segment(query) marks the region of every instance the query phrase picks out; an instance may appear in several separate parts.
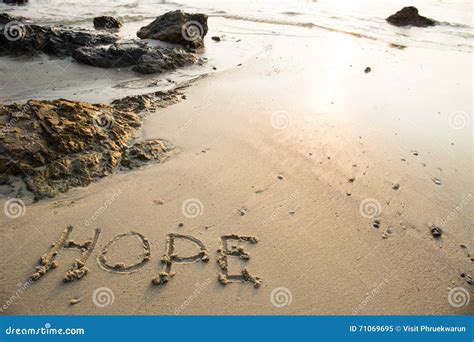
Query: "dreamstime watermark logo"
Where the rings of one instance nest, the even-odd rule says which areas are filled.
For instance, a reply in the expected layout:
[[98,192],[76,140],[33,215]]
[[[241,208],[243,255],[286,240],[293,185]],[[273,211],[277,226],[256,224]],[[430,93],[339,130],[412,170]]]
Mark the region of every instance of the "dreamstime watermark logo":
[[279,110],[277,111],[272,113],[270,121],[273,128],[277,130],[284,130],[288,128],[291,124],[292,119],[290,113],[284,110]]
[[389,283],[388,279],[384,279],[383,281],[379,283],[375,283],[373,287],[363,300],[354,308],[353,309],[351,314],[356,315],[372,301],[373,301],[376,295]]
[[366,218],[373,218],[378,217],[381,213],[382,209],[380,204],[379,201],[373,198],[366,198],[360,203],[359,210],[362,216]]
[[114,126],[115,122],[115,119],[113,115],[109,115],[101,113],[101,114],[96,115],[93,120],[94,126],[98,127],[97,128],[105,130],[110,129]]
[[195,284],[195,288],[190,296],[186,299],[183,302],[180,306],[176,307],[174,311],[175,315],[178,315],[187,307],[204,291],[207,286],[211,284],[211,278],[207,278],[204,282],[201,283],[197,282]]
[[110,288],[104,287],[98,287],[93,293],[92,299],[94,304],[98,307],[105,307],[113,304],[115,297],[113,292]]
[[202,25],[198,22],[196,21],[189,21],[182,25],[182,29],[181,32],[184,39],[188,41],[195,41],[202,38],[204,34],[204,29]]
[[181,210],[183,215],[188,218],[197,218],[195,217],[200,216],[203,214],[204,208],[203,203],[198,199],[194,198],[190,198],[190,199],[185,200],[182,205]]
[[9,21],[4,27],[4,35],[7,40],[12,41],[16,41],[22,39],[23,39],[26,34],[26,29],[25,25],[21,22],[17,21]]
[[7,217],[14,219],[24,215],[26,211],[26,207],[24,202],[20,199],[16,198],[12,198],[8,200],[7,200],[4,205],[4,212]]
[[93,215],[92,215],[84,221],[85,226],[89,226],[100,216],[110,207],[112,206],[112,205],[122,193],[122,189],[118,188],[108,195],[108,198],[104,201],[104,205],[100,207],[95,211]]
[[7,310],[9,306],[13,305],[28,288],[34,281],[30,277],[25,283],[21,283],[17,284],[17,289],[15,293],[0,307],[0,312],[3,312]]
[[447,226],[449,222],[455,218],[467,205],[471,200],[474,194],[470,193],[468,195],[464,196],[464,197],[461,201],[445,218],[441,219],[441,223],[440,226]]
[[456,288],[451,289],[448,295],[448,301],[451,306],[455,308],[459,308],[467,305],[470,301],[470,295],[468,291],[465,288],[461,287],[454,287]]
[[292,295],[291,291],[287,288],[283,287],[276,287],[278,288],[273,289],[270,296],[270,300],[273,306],[280,308],[282,307],[291,305],[292,301]]
[[275,218],[288,208],[292,202],[296,200],[299,191],[295,191],[289,195],[286,199],[281,202],[276,210],[272,212],[272,214],[268,217],[263,220],[262,225],[266,228],[271,222],[275,220]]
[[454,129],[459,130],[464,128],[469,125],[470,119],[467,113],[466,112],[461,110],[458,110],[451,113],[448,118],[449,126]]

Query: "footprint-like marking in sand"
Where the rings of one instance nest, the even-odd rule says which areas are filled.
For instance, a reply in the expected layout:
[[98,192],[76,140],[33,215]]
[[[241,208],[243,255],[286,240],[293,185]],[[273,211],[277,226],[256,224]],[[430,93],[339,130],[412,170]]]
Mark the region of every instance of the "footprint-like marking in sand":
[[[111,272],[122,273],[131,273],[140,269],[144,264],[150,260],[151,251],[150,250],[150,245],[148,239],[140,233],[131,231],[129,232],[117,235],[106,244],[102,250],[98,258],[98,262],[101,267],[106,270]],[[107,255],[112,245],[124,239],[130,237],[134,237],[140,242],[144,252],[143,253],[141,261],[130,265],[127,265],[123,263],[118,263],[112,264],[108,263]]]

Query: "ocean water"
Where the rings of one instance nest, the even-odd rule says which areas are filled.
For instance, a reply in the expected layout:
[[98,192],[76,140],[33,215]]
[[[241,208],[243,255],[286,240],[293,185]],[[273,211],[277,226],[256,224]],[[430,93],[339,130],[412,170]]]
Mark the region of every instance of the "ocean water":
[[[127,69],[100,69],[76,64],[70,59],[60,60],[44,56],[30,60],[6,58],[0,58],[0,101],[7,103],[35,98],[48,99],[62,97],[81,101],[103,102],[129,95],[168,89],[207,74],[233,68],[256,54],[278,37],[318,37],[330,31],[355,36],[361,39],[385,42],[402,46],[473,54],[474,31],[473,26],[474,10],[472,1],[413,0],[409,2],[397,0],[390,1],[360,0],[293,0],[271,1],[260,0],[218,1],[178,0],[174,1],[158,0],[30,0],[23,5],[0,4],[0,11],[29,18],[33,23],[48,25],[60,25],[93,29],[93,18],[100,15],[109,15],[121,18],[125,24],[118,34],[125,39],[136,39],[137,30],[165,12],[178,9],[190,12],[202,12],[209,15],[209,33],[205,40],[206,48],[201,55],[209,61],[204,67],[195,66],[162,75],[138,75]],[[407,5],[415,5],[423,15],[437,20],[441,24],[428,28],[399,28],[388,24],[384,19]],[[215,34],[225,38],[219,43],[215,43],[209,38]],[[148,43],[156,45],[156,40]]]
[[[269,23],[283,25],[334,30],[361,35],[366,37],[404,45],[428,46],[434,48],[445,48],[473,52],[474,1],[422,0],[401,1],[397,0],[286,0],[275,1],[261,0],[216,1],[182,0],[171,1],[161,0],[64,0],[29,0],[24,6],[0,5],[0,11],[31,17],[36,22],[44,24],[61,24],[65,25],[91,27],[92,19],[99,15],[108,15],[121,17],[126,23],[139,22],[143,24],[148,22],[166,11],[181,9],[188,11],[200,11],[206,13],[211,17]],[[397,28],[386,23],[385,18],[408,4],[416,6],[422,15],[435,19],[442,24],[428,30],[413,28]]]

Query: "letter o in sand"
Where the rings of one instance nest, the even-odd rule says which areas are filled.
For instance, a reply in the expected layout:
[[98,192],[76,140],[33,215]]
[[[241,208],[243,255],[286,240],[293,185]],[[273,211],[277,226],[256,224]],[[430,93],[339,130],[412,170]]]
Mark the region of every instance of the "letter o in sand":
[[[100,254],[98,258],[99,265],[104,269],[111,272],[120,273],[128,273],[136,271],[144,265],[149,260],[150,256],[150,245],[148,239],[141,234],[137,232],[127,232],[116,236],[105,245]],[[140,242],[144,252],[142,260],[134,264],[127,265],[120,263],[114,265],[108,264],[106,256],[108,251],[111,245],[117,242],[122,239],[128,238],[129,237],[134,237]]]

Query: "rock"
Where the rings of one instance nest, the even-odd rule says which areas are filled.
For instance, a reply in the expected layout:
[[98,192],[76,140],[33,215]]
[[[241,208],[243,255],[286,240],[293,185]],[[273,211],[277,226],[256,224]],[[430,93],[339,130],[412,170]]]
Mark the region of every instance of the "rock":
[[197,55],[190,53],[178,48],[170,49],[165,49],[156,47],[148,53],[143,55],[132,70],[142,74],[148,74],[159,73],[195,64],[199,62],[203,63],[201,59]]
[[400,188],[400,184],[396,183],[397,184],[393,184],[392,187],[393,190],[398,190]]
[[220,42],[221,40],[222,39],[218,36],[212,36],[211,39],[216,42]]
[[142,39],[155,39],[170,43],[179,44],[191,49],[198,49],[204,47],[203,39],[208,32],[207,19],[208,19],[207,15],[199,13],[193,14],[186,13],[180,10],[175,10],[177,11],[168,12],[156,18],[153,22],[148,25],[143,27],[137,32],[137,36]]
[[[59,193],[68,191],[72,187],[85,186],[98,179],[106,176],[118,169],[129,169],[138,167],[148,162],[160,162],[165,160],[171,147],[168,143],[158,140],[133,142],[134,134],[141,124],[139,114],[129,110],[137,108],[129,98],[127,102],[118,103],[118,108],[104,104],[93,104],[60,99],[52,101],[31,100],[24,104],[0,105],[0,147],[0,173],[10,176],[12,185],[16,180],[22,180],[37,199],[53,197]],[[161,98],[150,94],[150,102],[153,96],[162,106],[179,101],[179,93],[171,92]],[[129,103],[129,109],[125,103]]]
[[437,239],[441,238],[442,234],[443,233],[441,228],[434,226],[433,225],[430,229],[431,235],[436,239]]
[[194,64],[201,60],[196,55],[179,48],[173,48],[151,47],[144,43],[133,41],[116,43],[107,48],[101,47],[82,47],[75,50],[73,56],[76,61],[98,67],[105,68],[116,68],[133,66],[133,70],[139,73],[146,74],[159,73],[170,70],[174,70],[180,67]]
[[366,67],[364,71],[366,73],[370,73],[371,72],[371,68],[370,67]]
[[[23,18],[11,16],[7,14],[0,14],[0,55],[35,55],[41,53],[59,57],[65,57],[72,56],[77,62],[103,68],[118,68],[132,66],[134,71],[145,74],[159,73],[198,63],[203,64],[204,60],[200,59],[197,55],[189,52],[182,48],[174,48],[152,47],[142,42],[131,40],[116,42],[119,38],[109,33],[99,33],[78,29],[39,26],[25,23]],[[10,25],[13,21],[14,25]]]
[[0,55],[12,55],[16,56],[23,55],[35,55],[41,53],[54,56],[63,57],[71,56],[77,48],[87,46],[94,46],[114,43],[118,39],[116,36],[106,33],[98,33],[89,31],[82,29],[75,29],[52,26],[42,26],[26,23],[24,18],[11,16],[4,13],[0,15]]
[[385,19],[386,21],[393,25],[398,26],[410,26],[423,27],[434,26],[436,23],[436,21],[426,17],[418,15],[418,9],[412,6],[402,8],[400,11],[399,11]]
[[78,298],[73,298],[71,299],[70,300],[70,305],[76,305],[80,303],[80,299]]
[[73,58],[78,62],[91,65],[96,67],[107,68],[113,68],[126,67],[136,65],[141,57],[149,51],[148,45],[132,41],[131,42],[121,43],[119,44],[115,43],[108,47],[103,47],[87,46],[76,49],[73,54]]
[[29,2],[28,1],[28,0],[3,0],[3,3],[15,5],[24,5]]
[[114,17],[110,16],[101,16],[93,19],[94,28],[99,30],[103,29],[108,30],[113,30],[121,28],[123,24],[120,20]]

